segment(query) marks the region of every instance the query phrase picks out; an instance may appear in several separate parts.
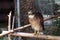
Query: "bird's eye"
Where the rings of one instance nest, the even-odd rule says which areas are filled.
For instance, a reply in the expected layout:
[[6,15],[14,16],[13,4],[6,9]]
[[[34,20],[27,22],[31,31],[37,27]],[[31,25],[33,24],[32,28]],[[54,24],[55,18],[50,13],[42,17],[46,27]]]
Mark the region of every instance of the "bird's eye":
[[28,15],[32,15],[32,12],[28,12]]
[[27,15],[32,15],[32,13],[31,13]]
[[30,15],[32,14],[27,14]]
[[35,14],[34,12],[33,14]]

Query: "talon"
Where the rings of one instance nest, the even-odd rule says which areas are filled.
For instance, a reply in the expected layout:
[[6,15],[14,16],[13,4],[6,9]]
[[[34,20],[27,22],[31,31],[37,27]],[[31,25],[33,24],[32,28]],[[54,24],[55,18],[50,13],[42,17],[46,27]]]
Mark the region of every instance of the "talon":
[[34,35],[38,34],[37,33],[37,31],[34,31]]
[[35,35],[36,35],[36,33],[32,33]]
[[41,32],[40,31],[40,35],[43,35],[45,33]]

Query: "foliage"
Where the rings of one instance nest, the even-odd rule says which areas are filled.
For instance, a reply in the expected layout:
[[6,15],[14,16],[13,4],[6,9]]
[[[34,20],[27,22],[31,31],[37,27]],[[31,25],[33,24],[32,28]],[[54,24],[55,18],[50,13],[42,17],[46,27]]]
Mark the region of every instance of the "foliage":
[[3,38],[0,38],[0,40],[3,40]]
[[60,9],[60,5],[56,4],[54,4],[54,11],[56,11]]
[[57,28],[57,30],[53,32],[53,36],[54,35],[60,36],[60,18],[55,18],[56,21],[54,22],[54,26],[58,27]]

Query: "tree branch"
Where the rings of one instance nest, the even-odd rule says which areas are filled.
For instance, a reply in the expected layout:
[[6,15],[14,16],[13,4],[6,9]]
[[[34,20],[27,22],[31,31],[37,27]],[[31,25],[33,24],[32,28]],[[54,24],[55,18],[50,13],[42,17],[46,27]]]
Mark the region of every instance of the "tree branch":
[[13,33],[12,35],[16,36],[27,37],[34,38],[32,37],[37,38],[49,39],[56,40],[60,40],[60,36],[56,36],[44,35],[37,35],[39,36],[32,34],[34,33],[25,33],[22,32],[18,33]]
[[56,18],[60,16],[60,15],[55,15],[46,19],[43,20],[45,21],[50,20]]
[[32,24],[27,24],[29,25],[22,26],[13,30],[7,31],[3,31],[0,35],[0,37],[8,34],[15,31],[16,30],[20,30],[28,27]]

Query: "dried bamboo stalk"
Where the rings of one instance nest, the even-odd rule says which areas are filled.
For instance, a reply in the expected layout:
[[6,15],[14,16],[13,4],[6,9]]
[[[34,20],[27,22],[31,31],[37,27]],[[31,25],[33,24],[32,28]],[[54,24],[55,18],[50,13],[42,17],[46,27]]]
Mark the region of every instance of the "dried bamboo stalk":
[[52,40],[60,40],[60,36],[56,36],[46,35],[35,35],[32,33],[25,33],[21,32],[19,33],[14,33],[11,35],[17,36],[26,37],[35,38],[39,38]]

